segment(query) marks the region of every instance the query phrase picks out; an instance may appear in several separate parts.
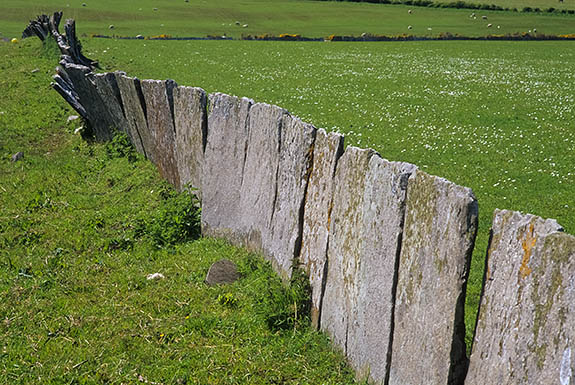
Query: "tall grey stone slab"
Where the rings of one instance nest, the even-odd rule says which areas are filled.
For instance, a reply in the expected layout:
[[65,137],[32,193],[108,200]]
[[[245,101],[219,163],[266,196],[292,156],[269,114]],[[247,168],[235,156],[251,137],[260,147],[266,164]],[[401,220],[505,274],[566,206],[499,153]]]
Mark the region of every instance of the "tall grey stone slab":
[[178,168],[175,154],[176,148],[176,135],[174,123],[173,91],[177,86],[174,81],[144,80],[141,83],[142,90],[146,106],[146,116],[149,129],[155,139],[155,163],[159,170],[162,177],[174,186],[179,187],[180,183]]
[[202,232],[204,236],[224,237],[234,243],[241,244],[242,240],[238,234],[241,222],[240,193],[244,176],[244,165],[246,156],[248,137],[248,122],[250,111],[253,101],[249,99],[230,96],[223,94],[209,94],[208,132],[202,174]]
[[[95,85],[97,91],[100,96],[105,107],[109,115],[113,129],[127,133],[127,122],[125,116],[119,89],[116,79],[116,73],[97,73],[99,74],[90,73],[88,76],[89,80]],[[123,73],[118,73],[119,75]]]
[[248,141],[243,180],[240,193],[241,215],[239,219],[241,222],[240,235],[244,240],[244,244],[248,249],[261,252],[271,261],[275,271],[281,271],[278,262],[271,257],[271,226],[273,218],[274,208],[277,196],[281,133],[284,116],[287,112],[279,107],[263,103],[256,103],[251,107],[249,117]]
[[353,278],[356,287],[354,307],[349,310],[347,356],[358,377],[380,383],[384,383],[389,367],[391,356],[394,305],[397,276],[396,271],[403,231],[406,195],[408,188],[408,179],[415,170],[415,166],[407,163],[391,162],[374,155],[370,160],[365,184],[362,210],[361,245],[357,270]]
[[469,266],[477,228],[477,203],[471,190],[418,170],[410,176],[406,204],[406,213],[399,265],[394,320],[394,329],[389,384],[394,385],[427,384],[462,384],[467,364],[465,352],[464,302]]
[[300,264],[308,276],[311,288],[311,313],[312,323],[315,328],[319,328],[319,319],[325,279],[324,271],[326,263],[329,231],[330,217],[332,206],[334,176],[337,163],[343,152],[344,138],[341,134],[333,133],[327,133],[322,129],[317,129],[313,152],[313,164],[308,183],[304,209],[302,244],[299,259]]
[[348,147],[340,159],[336,169],[334,184],[333,203],[330,226],[325,289],[321,310],[320,327],[329,334],[334,344],[339,347],[347,354],[348,340],[350,324],[351,311],[357,307],[356,302],[357,284],[356,277],[359,271],[363,231],[363,216],[364,196],[366,180],[370,159],[374,154],[373,150],[360,149],[356,147]]
[[88,78],[92,71],[87,67],[75,64],[65,64],[61,63],[62,67],[76,92],[80,103],[86,109],[88,123],[96,140],[101,141],[109,140],[114,136],[111,128],[115,123],[111,117],[106,106],[96,88],[96,85]]
[[468,373],[465,384],[556,384],[563,385],[575,383],[575,237],[562,232],[557,221],[505,210],[495,210],[487,255],[485,280]]
[[291,278],[292,272],[292,266],[301,248],[301,243],[304,201],[312,164],[313,147],[317,129],[310,124],[302,122],[299,118],[286,114],[283,119],[279,152],[279,162],[277,178],[277,190],[272,215],[270,244],[265,246],[275,261],[281,276],[287,280]]
[[201,194],[202,182],[202,171],[205,145],[207,138],[207,97],[205,91],[200,88],[186,87],[181,86],[174,89],[174,117],[176,137],[176,144],[175,155],[180,178],[180,189],[188,184],[197,189],[198,194]]
[[148,127],[146,116],[146,108],[140,82],[137,78],[128,77],[119,73],[115,73],[116,79],[119,89],[127,125],[126,128],[127,135],[138,152],[145,155],[147,159],[155,163],[154,143],[155,141]]

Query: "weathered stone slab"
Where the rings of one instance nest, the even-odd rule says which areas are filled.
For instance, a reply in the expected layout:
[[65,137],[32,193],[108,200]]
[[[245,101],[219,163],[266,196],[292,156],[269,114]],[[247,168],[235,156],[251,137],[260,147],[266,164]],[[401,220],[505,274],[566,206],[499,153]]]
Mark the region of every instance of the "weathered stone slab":
[[395,284],[397,280],[396,269],[400,248],[408,180],[415,167],[411,164],[387,161],[371,151],[349,147],[339,161],[336,170],[334,197],[329,240],[327,278],[321,313],[321,328],[329,333],[336,344],[342,348],[359,378],[384,383],[390,362]]
[[73,64],[67,64],[61,63],[62,69],[76,92],[78,101],[84,108],[87,114],[86,118],[96,140],[101,141],[106,141],[111,139],[113,135],[111,128],[115,123],[109,114],[107,108],[99,94],[94,83],[89,80],[87,76],[91,73],[90,68],[81,65]]
[[338,162],[336,170],[334,183],[333,206],[331,213],[325,289],[321,310],[320,327],[330,335],[333,343],[341,348],[347,354],[348,340],[351,312],[356,306],[357,283],[355,279],[358,273],[361,253],[363,230],[363,210],[366,179],[370,159],[375,153],[371,150],[361,149],[354,147],[348,147]]
[[358,265],[354,278],[356,289],[354,306],[349,312],[347,355],[358,376],[362,379],[366,378],[377,383],[384,383],[389,367],[391,352],[393,314],[397,277],[396,270],[401,244],[404,220],[406,195],[408,188],[408,179],[415,170],[415,166],[407,163],[391,162],[374,155],[370,160],[365,185],[363,203],[361,245]]
[[[109,115],[113,129],[127,133],[127,122],[124,114],[120,92],[116,79],[116,73],[98,73],[100,74],[89,73],[88,78],[95,86]],[[118,73],[120,76],[122,73]]]
[[248,249],[261,252],[270,259],[276,271],[280,271],[278,264],[271,256],[271,227],[277,193],[277,183],[280,153],[280,143],[282,124],[286,111],[278,107],[263,103],[255,103],[250,110],[249,119],[248,140],[243,179],[240,193],[241,215],[241,227],[239,231],[244,239],[244,244]]
[[490,241],[487,255],[485,280],[466,385],[481,384],[557,384],[563,385],[575,383],[575,237],[561,232],[561,228],[556,221],[505,210],[495,210]]
[[211,286],[221,284],[230,284],[234,282],[240,278],[240,275],[237,269],[237,265],[233,262],[226,259],[222,259],[212,264],[210,267],[205,280],[206,283]]
[[332,204],[334,176],[337,163],[343,152],[344,137],[336,133],[327,133],[322,129],[317,130],[313,153],[313,164],[307,188],[304,210],[303,228],[301,252],[299,258],[300,264],[308,275],[311,288],[311,313],[312,323],[315,328],[319,328],[319,321],[322,297],[325,280],[324,272],[327,255],[330,216]]
[[277,189],[272,216],[270,244],[265,246],[275,261],[281,276],[287,280],[291,278],[292,272],[292,266],[301,249],[301,241],[304,200],[312,164],[313,147],[317,129],[310,124],[302,122],[299,118],[287,114],[283,116],[279,156],[279,162],[277,178]]
[[174,186],[179,187],[180,183],[179,175],[175,153],[176,148],[173,104],[173,91],[177,86],[175,82],[170,80],[165,81],[153,80],[143,80],[141,83],[142,90],[146,106],[146,116],[149,129],[155,139],[155,163],[159,170],[162,177]]
[[175,155],[180,178],[180,189],[188,184],[197,189],[199,195],[201,192],[202,169],[205,145],[207,138],[207,97],[205,91],[200,88],[186,87],[181,86],[174,89],[174,117],[176,137],[176,146]]
[[126,131],[132,143],[138,152],[144,154],[146,158],[155,163],[154,143],[155,141],[148,127],[146,117],[146,108],[141,88],[140,81],[136,78],[132,78],[116,73],[116,81],[118,85],[126,119],[127,124]]
[[471,190],[454,184],[444,179],[429,175],[419,170],[410,176],[406,205],[406,212],[402,245],[400,256],[394,320],[394,330],[389,385],[429,384],[455,384],[462,383],[466,368],[464,314],[464,300],[470,260],[477,228],[477,203]]
[[253,101],[249,99],[230,96],[223,94],[217,93],[209,95],[208,133],[205,151],[202,178],[202,232],[204,236],[223,237],[237,244],[241,242],[237,234],[241,222],[240,195],[243,178],[248,136],[248,118]]

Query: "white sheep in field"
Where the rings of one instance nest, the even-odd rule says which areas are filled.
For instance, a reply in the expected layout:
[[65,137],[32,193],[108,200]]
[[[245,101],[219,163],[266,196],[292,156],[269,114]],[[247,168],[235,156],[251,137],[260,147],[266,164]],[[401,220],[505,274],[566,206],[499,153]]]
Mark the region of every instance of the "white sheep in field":
[[408,29],[411,30],[412,28],[411,24],[410,26],[409,24]]
[[486,26],[489,28],[493,27],[492,26],[492,24],[490,23]]
[[410,8],[408,11],[408,14],[412,14],[412,10]]
[[482,19],[484,20],[487,20],[488,18],[488,17],[484,15],[483,17],[482,15]]

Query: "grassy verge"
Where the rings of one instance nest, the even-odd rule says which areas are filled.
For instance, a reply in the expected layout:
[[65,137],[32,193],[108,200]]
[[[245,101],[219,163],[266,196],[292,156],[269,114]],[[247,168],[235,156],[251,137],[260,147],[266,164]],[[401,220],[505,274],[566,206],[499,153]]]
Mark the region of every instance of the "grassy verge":
[[[31,40],[22,45],[0,44],[0,88],[4,91],[0,103],[0,302],[0,383],[13,384],[116,384],[139,383],[186,384],[300,384],[304,383],[331,384],[353,383],[353,376],[340,355],[332,350],[326,337],[311,330],[301,311],[306,299],[300,284],[287,290],[264,261],[259,257],[215,240],[197,238],[197,210],[193,209],[194,199],[190,194],[177,194],[163,182],[151,164],[132,152],[121,137],[106,145],[88,144],[72,132],[82,123],[65,121],[71,112],[49,86],[56,58],[38,56],[39,42]],[[207,287],[203,281],[210,263],[226,257],[238,263],[242,278],[231,286]],[[18,151],[24,151],[24,159],[14,164],[9,157]],[[146,280],[150,273],[162,273],[166,279]]]

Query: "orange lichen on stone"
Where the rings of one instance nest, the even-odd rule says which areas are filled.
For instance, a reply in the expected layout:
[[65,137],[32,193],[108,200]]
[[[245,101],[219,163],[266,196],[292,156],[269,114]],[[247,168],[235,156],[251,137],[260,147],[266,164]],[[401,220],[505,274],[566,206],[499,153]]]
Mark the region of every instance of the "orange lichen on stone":
[[532,269],[528,265],[531,256],[532,250],[536,243],[536,237],[533,235],[534,231],[534,224],[531,222],[529,230],[526,235],[523,241],[522,240],[522,245],[524,252],[521,265],[519,271],[519,275],[521,279],[525,278],[532,273]]

